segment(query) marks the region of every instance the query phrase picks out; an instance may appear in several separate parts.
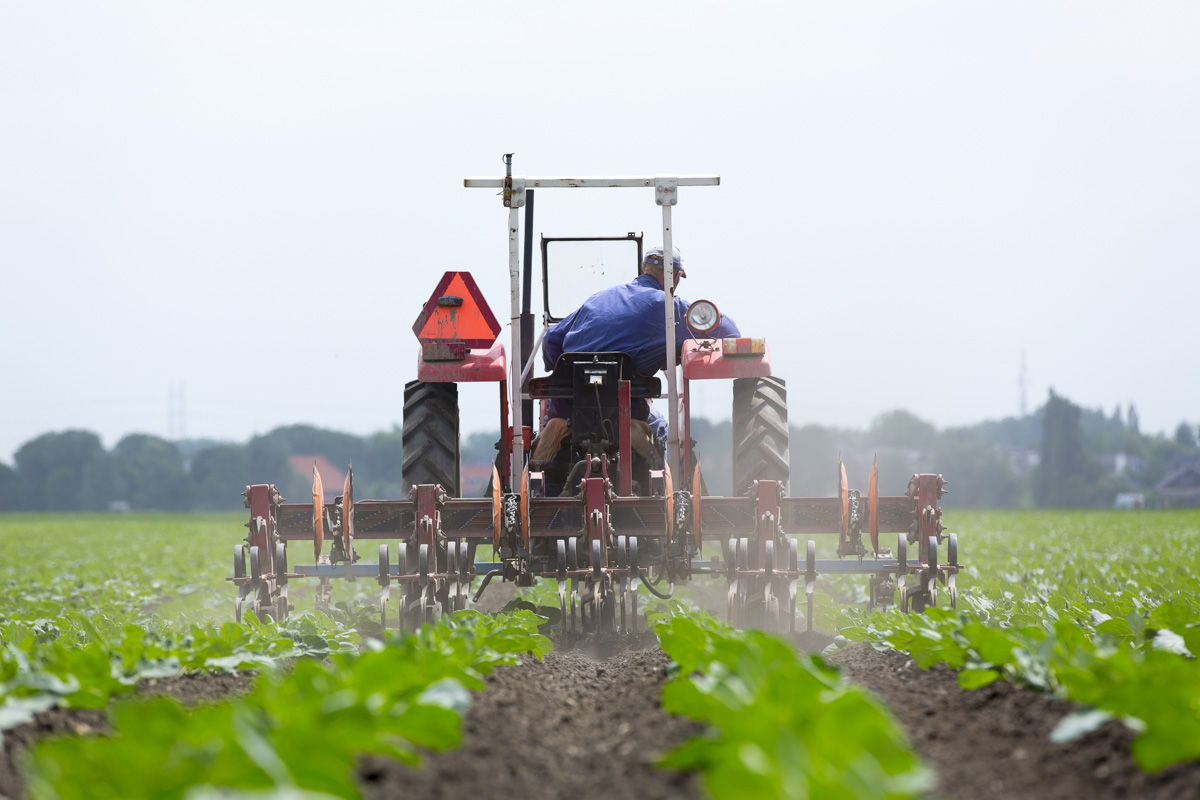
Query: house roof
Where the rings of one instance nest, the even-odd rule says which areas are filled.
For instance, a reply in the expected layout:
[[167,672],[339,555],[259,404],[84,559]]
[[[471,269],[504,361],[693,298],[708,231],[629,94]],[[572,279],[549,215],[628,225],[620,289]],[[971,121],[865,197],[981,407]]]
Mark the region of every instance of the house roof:
[[340,469],[322,455],[299,454],[291,456],[289,460],[292,471],[296,474],[308,477],[312,476],[312,470],[315,465],[321,477],[324,500],[329,502],[342,494],[345,482],[346,472]]
[[1187,463],[1167,474],[1154,488],[1159,491],[1200,491],[1200,464],[1194,463]]

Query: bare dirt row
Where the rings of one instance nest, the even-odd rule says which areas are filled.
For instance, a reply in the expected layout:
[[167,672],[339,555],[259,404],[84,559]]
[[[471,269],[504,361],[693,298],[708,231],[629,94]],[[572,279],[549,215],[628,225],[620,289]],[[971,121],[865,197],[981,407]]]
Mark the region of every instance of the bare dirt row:
[[[452,752],[428,755],[418,771],[383,759],[365,758],[360,766],[361,789],[366,798],[506,796],[533,798],[696,798],[704,795],[695,776],[655,769],[653,758],[701,730],[695,723],[663,713],[658,704],[669,661],[648,633],[631,642],[592,641],[580,647],[557,650],[542,660],[496,670],[487,680],[487,690],[476,695],[463,723],[463,745]],[[943,668],[920,670],[904,655],[854,646],[830,658],[884,700],[907,730],[916,748],[940,775],[935,796],[953,798],[1090,798],[1200,798],[1200,763],[1177,766],[1156,775],[1142,774],[1128,753],[1133,734],[1115,721],[1074,744],[1050,744],[1048,734],[1071,705],[1004,682],[971,692],[958,688],[954,671]],[[4,757],[0,765],[0,796],[23,797],[16,763],[32,743],[46,736],[103,731],[105,722],[100,712],[56,710],[39,715],[34,722],[4,733]],[[145,687],[138,694],[168,692],[198,703],[243,691],[249,680],[243,676],[188,676]]]

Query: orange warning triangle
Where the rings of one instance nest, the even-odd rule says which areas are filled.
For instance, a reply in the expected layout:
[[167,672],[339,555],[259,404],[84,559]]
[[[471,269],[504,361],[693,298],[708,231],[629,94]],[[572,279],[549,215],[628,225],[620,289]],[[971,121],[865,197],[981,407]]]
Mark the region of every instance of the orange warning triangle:
[[445,273],[413,326],[414,332],[421,343],[438,343],[461,342],[470,348],[485,348],[492,345],[501,329],[469,272],[450,271]]

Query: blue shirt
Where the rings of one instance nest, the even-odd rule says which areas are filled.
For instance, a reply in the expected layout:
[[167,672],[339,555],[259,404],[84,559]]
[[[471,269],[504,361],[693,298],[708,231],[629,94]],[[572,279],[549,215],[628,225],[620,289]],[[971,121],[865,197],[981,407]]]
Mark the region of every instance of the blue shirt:
[[[638,373],[648,376],[666,368],[666,345],[664,303],[664,292],[658,281],[643,273],[629,283],[604,289],[590,296],[581,307],[546,332],[542,345],[545,368],[551,372],[563,352],[623,352],[631,355]],[[685,317],[689,302],[676,296],[675,315],[676,364],[679,359],[684,339],[696,338],[686,324]],[[703,336],[707,338],[738,337],[740,333],[732,318],[723,316],[716,328]],[[570,417],[570,401],[550,401],[548,411],[551,417]],[[634,400],[631,411],[634,419],[646,420],[650,408],[642,401]]]

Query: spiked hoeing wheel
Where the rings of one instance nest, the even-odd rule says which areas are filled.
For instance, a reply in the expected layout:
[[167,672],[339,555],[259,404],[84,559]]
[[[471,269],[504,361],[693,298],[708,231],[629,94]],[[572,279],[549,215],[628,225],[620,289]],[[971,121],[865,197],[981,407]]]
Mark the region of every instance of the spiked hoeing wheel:
[[790,474],[789,445],[786,388],[784,380],[772,377],[735,379],[733,394],[733,496],[743,496],[756,480],[779,480],[786,491]]
[[380,544],[378,552],[378,564],[379,572],[378,579],[381,589],[379,604],[381,629],[385,634],[387,627],[387,615],[386,608],[390,593],[390,569],[389,548],[387,544]]
[[273,608],[275,619],[278,623],[286,620],[289,612],[287,565],[286,550],[286,543],[280,542],[275,545],[275,575],[277,595],[275,599]]
[[402,476],[405,485],[440,484],[448,496],[460,497],[461,473],[459,454],[459,428],[458,385],[453,383],[430,383],[411,381],[405,385],[403,416],[402,447]]
[[[245,578],[247,573],[246,558],[246,546],[238,544],[234,548],[234,578]],[[240,624],[242,622],[244,598],[249,594],[249,588],[246,583],[237,584],[238,595],[235,607],[235,621]]]

